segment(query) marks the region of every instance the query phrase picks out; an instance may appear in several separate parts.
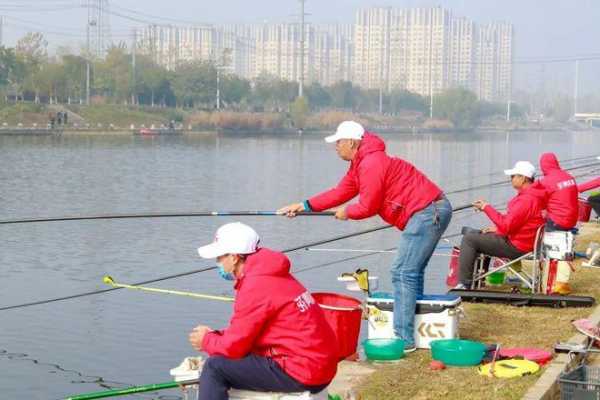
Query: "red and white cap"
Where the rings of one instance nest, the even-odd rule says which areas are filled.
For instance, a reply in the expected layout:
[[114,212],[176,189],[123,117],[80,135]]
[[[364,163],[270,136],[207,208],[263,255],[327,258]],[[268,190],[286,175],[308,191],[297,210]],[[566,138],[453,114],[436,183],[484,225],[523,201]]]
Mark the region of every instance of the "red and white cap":
[[348,139],[361,140],[363,136],[365,131],[364,127],[360,124],[354,121],[344,121],[338,125],[337,129],[334,135],[327,136],[325,139],[326,142],[331,143],[337,142],[337,140],[344,139]]
[[214,241],[207,245],[198,248],[198,253],[200,257],[209,259],[218,257],[227,254],[250,254],[256,252],[258,243],[260,239],[255,230],[249,226],[239,222],[222,225],[216,232]]

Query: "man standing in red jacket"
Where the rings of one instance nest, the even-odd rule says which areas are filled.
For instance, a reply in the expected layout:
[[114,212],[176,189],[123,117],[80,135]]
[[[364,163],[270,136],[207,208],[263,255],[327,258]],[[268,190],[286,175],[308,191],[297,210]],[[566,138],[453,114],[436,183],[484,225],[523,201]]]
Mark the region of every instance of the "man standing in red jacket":
[[341,205],[358,196],[358,202],[337,208],[335,218],[342,220],[361,220],[378,214],[383,220],[403,231],[400,237],[396,256],[391,267],[391,272],[394,289],[394,334],[405,341],[405,353],[415,350],[414,327],[414,317],[417,297],[423,294],[424,272],[439,240],[451,220],[452,208],[441,189],[410,163],[387,155],[384,142],[376,135],[365,131],[361,125],[353,121],[344,121],[338,127],[335,134],[325,138],[326,142],[335,144],[339,157],[350,162],[349,169],[337,186],[300,203],[285,206],[278,211],[291,217],[302,211],[322,211]]
[[228,327],[220,331],[201,325],[195,327],[188,338],[195,350],[207,352],[210,356],[204,364],[199,383],[199,400],[226,400],[230,388],[258,391],[285,392],[318,392],[327,387],[335,375],[338,361],[334,334],[326,320],[322,311],[311,295],[290,273],[290,261],[284,254],[265,248],[258,248],[259,237],[252,228],[241,223],[229,223],[218,229],[214,242],[198,249],[199,255],[204,258],[216,258],[220,274],[224,279],[233,281],[236,292],[233,314]]
[[509,201],[506,215],[501,214],[485,201],[478,200],[472,204],[475,208],[484,212],[495,226],[491,228],[487,228],[481,233],[468,233],[464,235],[461,243],[459,261],[459,274],[460,284],[454,289],[469,289],[472,281],[475,260],[479,254],[512,259],[517,258],[529,252],[533,249],[538,228],[544,224],[542,213],[545,203],[545,190],[533,186],[535,167],[527,161],[518,161],[513,169],[505,170],[505,174],[511,177],[511,182],[514,189],[518,191],[517,195]]

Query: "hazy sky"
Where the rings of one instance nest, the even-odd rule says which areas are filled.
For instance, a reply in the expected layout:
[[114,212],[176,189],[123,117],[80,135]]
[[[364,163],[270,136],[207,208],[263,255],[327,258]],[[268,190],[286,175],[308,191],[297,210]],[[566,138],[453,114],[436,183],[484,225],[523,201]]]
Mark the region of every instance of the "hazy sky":
[[[390,0],[386,1],[358,0],[306,0],[306,10],[310,22],[326,22],[353,23],[356,9],[376,6],[413,7],[438,5],[451,10],[454,15],[467,17],[477,22],[506,21],[514,24],[516,35],[516,61],[538,57],[557,57],[594,55],[600,57],[600,0]],[[114,39],[130,41],[129,35],[133,27],[144,25],[144,21],[168,23],[167,17],[176,20],[210,23],[237,22],[256,23],[266,21],[293,21],[299,12],[298,0],[110,0],[111,12],[135,17],[143,21],[132,21],[115,15],[109,16]],[[85,40],[86,11],[80,8],[70,9],[66,7],[80,5],[83,0],[0,0],[0,15],[5,15],[4,43],[11,45],[28,30],[35,28],[44,32],[53,48],[59,43],[79,47]],[[573,85],[573,63],[568,64],[522,65],[517,66],[517,86],[532,88],[539,87],[542,81],[571,94]],[[582,85],[581,91],[600,88],[600,61],[587,61],[580,64],[580,78],[587,85]],[[138,14],[133,14],[125,9],[135,10]]]

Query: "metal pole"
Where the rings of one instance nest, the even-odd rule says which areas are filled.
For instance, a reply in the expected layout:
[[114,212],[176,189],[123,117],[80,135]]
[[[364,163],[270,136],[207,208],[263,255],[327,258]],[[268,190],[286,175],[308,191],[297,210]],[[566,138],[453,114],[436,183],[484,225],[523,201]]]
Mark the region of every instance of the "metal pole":
[[577,115],[577,111],[578,91],[578,86],[579,66],[579,60],[575,60],[575,76],[574,95],[574,117],[576,113]]
[[90,0],[88,0],[88,18],[86,26],[87,39],[86,50],[86,105],[90,105],[90,25],[91,7]]
[[298,96],[301,97],[303,96],[304,76],[304,64],[305,42],[305,17],[304,4],[306,0],[300,0],[301,10],[301,29],[300,52],[300,75],[298,92]]
[[506,120],[507,122],[510,121],[511,113],[511,108],[512,90],[512,86],[510,82],[509,84],[508,91],[507,98],[508,96],[507,107],[507,111]]
[[216,102],[216,106],[217,110],[220,110],[220,69],[218,65],[216,66],[217,72],[217,88],[216,95],[217,97]]
[[429,50],[429,80],[430,102],[430,119],[433,119],[433,98],[432,75],[432,70],[433,42],[432,38],[433,36],[433,10],[430,11],[432,18],[430,18],[430,27]]
[[135,105],[137,104],[136,80],[136,60],[137,38],[137,32],[136,28],[133,28],[133,32],[132,55],[132,104]]

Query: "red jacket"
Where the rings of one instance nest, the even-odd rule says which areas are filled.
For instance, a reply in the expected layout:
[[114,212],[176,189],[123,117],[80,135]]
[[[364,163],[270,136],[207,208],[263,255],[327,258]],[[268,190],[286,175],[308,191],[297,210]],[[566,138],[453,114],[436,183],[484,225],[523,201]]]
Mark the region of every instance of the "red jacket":
[[497,228],[497,233],[502,236],[506,236],[512,245],[523,252],[528,252],[533,249],[538,228],[545,223],[542,213],[545,201],[546,192],[532,185],[527,188],[520,190],[516,196],[509,201],[506,216],[495,210],[493,206],[487,205],[484,209],[485,214],[487,215]]
[[579,192],[583,192],[600,187],[600,177],[597,178],[589,181],[582,184],[578,185],[578,190]]
[[327,322],[321,309],[309,293],[290,273],[290,261],[284,254],[263,248],[247,257],[242,276],[235,281],[236,297],[233,313],[228,327],[222,331],[213,331],[206,334],[202,343],[202,349],[210,355],[220,355],[231,358],[241,358],[251,353],[272,358],[289,375],[301,383],[311,386],[329,383],[337,372],[337,351],[334,334]]
[[563,228],[570,229],[576,226],[578,218],[578,189],[575,180],[572,175],[561,169],[558,161],[554,153],[544,153],[540,159],[540,166],[543,173],[544,177],[535,184],[536,188],[544,189],[547,194],[547,203],[546,207],[547,213],[547,218],[551,220]]
[[359,195],[359,199],[357,203],[350,204],[346,209],[348,217],[355,220],[363,219],[379,214],[383,220],[403,230],[412,215],[428,206],[432,202],[442,195],[442,190],[411,164],[398,158],[388,156],[385,152],[385,144],[379,137],[371,133],[365,133],[355,157],[351,162],[348,171],[336,187],[308,199],[311,208],[315,211],[322,211],[342,204]]

